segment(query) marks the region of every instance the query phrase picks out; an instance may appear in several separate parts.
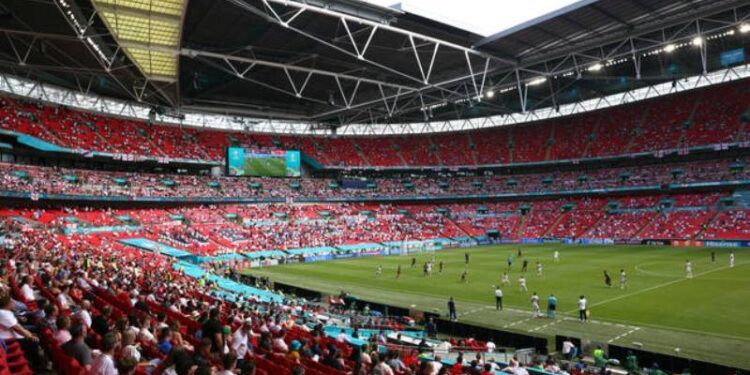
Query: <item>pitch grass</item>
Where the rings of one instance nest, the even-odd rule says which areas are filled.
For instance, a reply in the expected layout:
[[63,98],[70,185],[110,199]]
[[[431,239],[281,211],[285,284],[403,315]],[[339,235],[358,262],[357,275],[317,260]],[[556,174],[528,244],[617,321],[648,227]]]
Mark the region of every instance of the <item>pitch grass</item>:
[[[295,264],[248,270],[252,275],[267,276],[276,281],[328,293],[344,290],[362,299],[446,314],[446,300],[452,296],[456,299],[460,321],[505,330],[540,336],[566,335],[632,347],[638,343],[643,344],[643,349],[682,356],[746,369],[750,366],[750,252],[736,248],[737,267],[728,268],[729,249],[654,247],[639,246],[499,245],[438,251],[436,260],[445,262],[444,274],[438,274],[436,266],[432,277],[423,277],[421,265],[433,255],[426,254],[417,255],[417,267],[409,268],[410,256],[373,257],[303,264]],[[531,319],[530,296],[535,291],[541,296],[544,311],[547,296],[553,292],[558,298],[559,319]],[[496,312],[493,285],[499,285],[502,273],[507,269],[506,258],[510,253],[514,256],[510,286],[503,288],[506,311]],[[583,325],[577,321],[577,299],[582,293],[589,299],[592,321]],[[522,261],[515,252],[520,248],[530,264],[526,277],[529,292],[521,292],[517,283]],[[470,255],[468,284],[458,282],[464,267],[464,252]],[[620,267],[630,276],[627,291],[618,288]],[[686,259],[692,260],[695,278],[687,280],[684,267]],[[604,286],[603,269],[612,276],[613,288]],[[536,276],[535,265],[537,259],[543,263],[543,277]],[[560,251],[561,261],[553,264],[554,250]],[[375,277],[377,264],[383,265],[383,276]],[[395,279],[396,269],[401,263],[403,272],[400,279]],[[711,250],[716,252],[716,264],[710,261]]]
[[244,166],[246,176],[259,176],[282,177],[286,176],[286,162],[284,158],[257,158],[253,159],[246,159]]

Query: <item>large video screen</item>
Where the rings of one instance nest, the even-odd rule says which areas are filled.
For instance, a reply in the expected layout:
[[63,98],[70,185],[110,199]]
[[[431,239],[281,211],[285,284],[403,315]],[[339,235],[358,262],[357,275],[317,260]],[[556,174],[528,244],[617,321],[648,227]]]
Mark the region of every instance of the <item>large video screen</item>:
[[258,150],[235,147],[231,147],[227,149],[227,174],[232,176],[273,177],[300,177],[300,151],[281,150],[275,151]]

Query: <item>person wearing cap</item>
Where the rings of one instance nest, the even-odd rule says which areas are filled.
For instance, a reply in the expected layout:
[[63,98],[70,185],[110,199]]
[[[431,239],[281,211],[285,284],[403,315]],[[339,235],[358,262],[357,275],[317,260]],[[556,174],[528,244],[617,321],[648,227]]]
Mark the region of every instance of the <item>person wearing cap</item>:
[[300,351],[301,346],[300,342],[297,340],[292,340],[289,347],[289,352],[286,357],[293,361],[298,362],[299,362],[300,356],[299,349]]

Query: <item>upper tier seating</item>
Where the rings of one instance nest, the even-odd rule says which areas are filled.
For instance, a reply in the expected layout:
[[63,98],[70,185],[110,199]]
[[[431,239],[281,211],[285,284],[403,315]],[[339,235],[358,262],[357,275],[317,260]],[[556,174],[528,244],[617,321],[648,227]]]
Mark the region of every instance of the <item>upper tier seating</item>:
[[749,79],[574,116],[519,126],[502,127],[445,134],[372,137],[279,136],[150,124],[140,121],[106,116],[8,98],[0,98],[0,127],[28,134],[54,144],[76,149],[150,156],[218,161],[223,159],[226,147],[234,145],[256,148],[299,150],[327,166],[438,166],[504,164],[593,157],[725,143],[748,141],[747,130],[740,122],[740,115],[747,110],[750,99]]

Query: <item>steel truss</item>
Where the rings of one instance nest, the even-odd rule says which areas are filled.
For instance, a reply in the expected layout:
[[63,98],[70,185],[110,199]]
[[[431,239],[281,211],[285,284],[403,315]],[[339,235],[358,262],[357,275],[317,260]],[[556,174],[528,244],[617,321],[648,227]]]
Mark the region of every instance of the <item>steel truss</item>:
[[[343,103],[299,121],[282,121],[249,117],[241,119],[188,112],[183,124],[275,133],[327,134],[331,129],[319,126],[319,121],[337,117],[341,125],[337,130],[338,134],[375,135],[451,131],[521,123],[593,110],[750,75],[746,66],[708,73],[706,45],[710,36],[735,30],[750,18],[748,9],[728,6],[709,15],[662,21],[625,37],[606,39],[587,49],[556,53],[530,61],[515,62],[489,55],[481,51],[409,31],[387,24],[292,0],[260,0],[264,7],[259,9],[242,0],[226,0],[242,8],[374,67],[403,78],[411,84],[401,84],[344,73],[304,67],[294,63],[287,63],[187,49],[176,52],[185,56],[201,59],[242,79],[300,98],[321,104],[331,105],[328,98],[307,96],[307,82],[314,76],[328,77],[335,85]],[[65,0],[53,0],[75,32],[76,37],[10,30],[0,30],[10,41],[13,53],[7,60],[27,69],[51,70],[60,69],[74,74],[78,82],[78,92],[65,94],[65,100],[44,96],[45,86],[38,84],[26,94],[21,90],[12,93],[79,107],[73,100],[89,96],[92,76],[105,73],[137,102],[142,103],[150,82],[145,77],[142,85],[127,86],[114,74],[117,70],[134,68],[117,57],[124,55],[119,47],[106,45],[91,27],[95,15],[70,17],[73,11],[65,7]],[[632,64],[634,80],[644,79],[641,68],[643,61],[664,52],[668,45],[688,45],[695,36],[702,36],[704,41],[697,49],[702,70],[687,82],[677,80],[674,88],[654,86],[625,93],[559,106],[558,95],[562,89],[551,84],[562,79],[606,79],[607,64]],[[83,42],[100,64],[100,70],[62,63],[70,67],[28,66],[28,58],[35,44],[43,40],[56,38]],[[498,96],[514,97],[522,111],[499,116],[462,120],[431,122],[429,116],[431,109],[456,104],[496,105],[484,94],[491,90]],[[411,58],[418,74],[408,74],[370,58],[374,37],[380,33],[399,35],[406,41],[401,51]],[[338,20],[346,33],[328,41],[296,27],[295,20],[306,11]],[[463,53],[465,67],[452,78],[435,79],[433,71],[443,51]],[[118,110],[111,111],[114,101],[99,98],[95,105],[85,102],[86,109],[140,118],[139,104],[116,106]],[[252,73],[255,66],[270,67],[285,76],[288,86],[274,86],[253,78]],[[390,123],[393,117],[417,111],[424,112],[425,121],[405,124]],[[360,99],[364,89],[378,90],[376,99]],[[529,91],[536,95],[546,90],[547,94],[529,106]],[[173,103],[156,85],[151,90]],[[10,87],[9,78],[3,75],[0,86]],[[356,35],[368,35],[365,43],[357,43]],[[305,79],[295,79],[290,72],[300,73]],[[604,65],[600,72],[591,69],[596,64]],[[430,50],[429,59],[423,61],[424,50]],[[355,88],[346,91],[344,81]]]
[[[591,66],[625,59],[633,64],[636,79],[641,79],[641,64],[647,53],[672,44],[688,41],[698,35],[709,35],[733,29],[750,18],[750,14],[736,6],[737,2],[732,0],[716,1],[713,14],[705,16],[677,15],[640,26],[627,36],[596,38],[597,45],[566,52],[543,55],[524,61],[495,56],[479,50],[390,25],[387,20],[375,20],[353,15],[322,6],[294,0],[259,0],[260,8],[245,0],[225,0],[245,10],[364,63],[418,84],[410,91],[401,90],[386,95],[384,91],[379,99],[366,101],[344,100],[345,104],[313,115],[310,120],[316,121],[339,117],[342,124],[358,123],[364,125],[368,123],[386,121],[402,113],[423,111],[428,122],[427,109],[457,103],[479,103],[493,105],[484,94],[488,91],[515,92],[522,112],[538,109],[544,106],[557,107],[559,90],[554,89],[550,81],[563,77],[583,78]],[[402,52],[411,56],[417,75],[406,72],[368,55],[373,46],[372,42],[376,34],[387,34],[392,37],[402,37],[405,42]],[[325,37],[311,33],[294,22],[304,13],[311,13],[336,20],[346,34]],[[463,72],[458,71],[455,77],[436,81],[432,74],[442,51],[463,54],[467,63]],[[529,83],[541,79],[547,80],[548,94],[530,106],[528,102]],[[705,45],[699,47],[703,74],[707,72]],[[299,92],[293,87],[287,94],[298,96]],[[356,36],[367,36],[364,42],[358,42]],[[431,51],[428,59],[422,59],[426,51]],[[730,13],[731,19],[718,17]]]
[[[376,136],[406,134],[419,134],[479,129],[507,125],[515,125],[598,110],[680,92],[750,77],[750,64],[676,80],[674,84],[668,82],[599,98],[563,105],[557,108],[542,108],[514,114],[479,118],[435,122],[348,124],[337,129],[337,134],[342,135]],[[105,98],[91,93],[84,87],[80,87],[78,92],[5,74],[0,74],[0,91],[49,103],[59,104],[112,116],[148,120],[151,107],[133,102]],[[181,126],[279,134],[330,135],[330,129],[308,121],[289,121],[255,117],[243,117],[207,114],[207,112],[183,112],[184,119],[180,120],[167,116],[157,116],[156,122]]]

